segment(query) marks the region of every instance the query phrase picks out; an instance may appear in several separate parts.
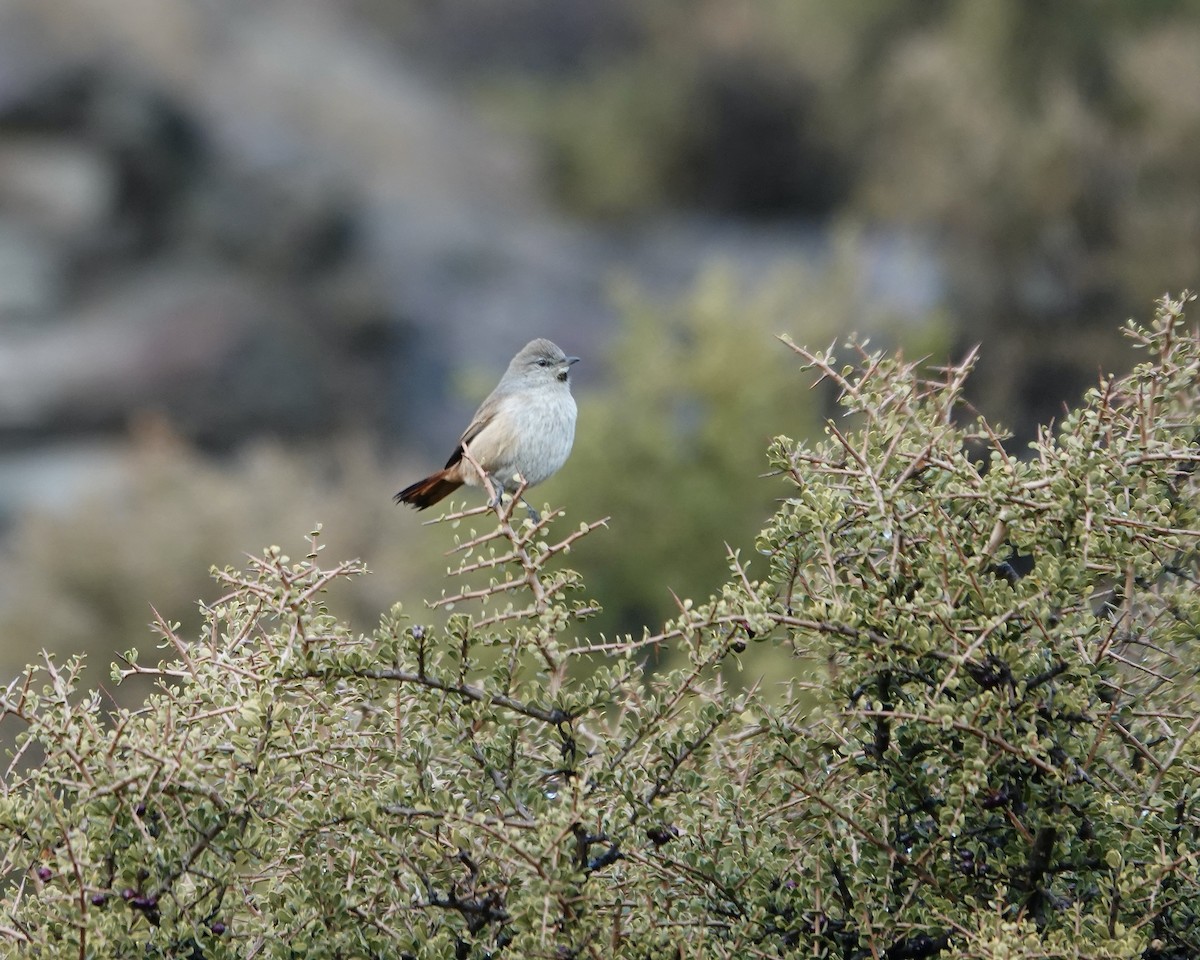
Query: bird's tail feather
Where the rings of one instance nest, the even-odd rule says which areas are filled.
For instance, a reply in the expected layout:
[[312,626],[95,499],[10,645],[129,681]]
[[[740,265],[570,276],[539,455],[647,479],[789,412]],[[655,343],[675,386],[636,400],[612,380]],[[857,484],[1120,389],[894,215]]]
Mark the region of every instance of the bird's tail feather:
[[393,499],[397,503],[405,503],[420,509],[424,509],[443,499],[462,485],[462,481],[449,478],[446,471],[441,471],[407,487],[395,495]]

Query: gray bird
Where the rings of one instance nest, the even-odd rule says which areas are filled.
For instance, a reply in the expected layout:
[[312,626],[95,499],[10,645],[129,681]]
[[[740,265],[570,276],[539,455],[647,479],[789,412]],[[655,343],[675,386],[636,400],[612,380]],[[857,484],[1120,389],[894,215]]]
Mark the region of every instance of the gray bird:
[[397,492],[393,500],[424,509],[446,497],[462,485],[482,486],[478,472],[463,457],[464,446],[490,477],[496,492],[515,493],[519,486],[518,475],[531,487],[549,478],[563,466],[572,448],[577,409],[569,387],[570,367],[580,359],[568,356],[548,339],[534,339],[514,357],[496,388],[481,404],[443,469]]

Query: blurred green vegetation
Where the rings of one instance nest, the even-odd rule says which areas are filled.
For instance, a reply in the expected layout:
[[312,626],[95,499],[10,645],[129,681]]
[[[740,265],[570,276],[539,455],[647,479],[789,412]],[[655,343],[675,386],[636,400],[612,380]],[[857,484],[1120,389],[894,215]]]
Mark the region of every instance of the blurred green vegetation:
[[44,648],[60,657],[82,651],[91,657],[89,686],[101,682],[115,651],[151,648],[153,611],[194,631],[202,620],[197,601],[218,599],[209,568],[240,564],[263,543],[279,544],[285,552],[303,557],[305,531],[322,522],[342,555],[362,557],[378,575],[356,579],[330,598],[330,606],[353,623],[370,626],[396,599],[410,601],[433,592],[445,568],[440,539],[410,518],[400,518],[389,498],[397,473],[380,465],[378,456],[362,441],[298,450],[267,443],[253,444],[234,458],[215,462],[182,442],[163,423],[135,430],[130,443],[127,486],[97,493],[65,512],[29,512],[5,536],[0,562],[6,571],[0,594],[0,674],[14,676]]
[[[1190,0],[978,4],[967,0],[875,0],[869,3],[831,4],[818,0],[769,0],[753,3],[708,2],[624,4],[634,42],[555,72],[499,67],[507,85],[488,73],[487,102],[507,109],[541,137],[552,181],[568,208],[599,215],[637,215],[660,206],[723,207],[741,214],[796,215],[839,212],[935,227],[999,253],[1036,259],[1058,244],[1127,264],[1119,283],[1162,284],[1160,271],[1140,272],[1169,253],[1165,268],[1194,265],[1198,228],[1176,208],[1166,230],[1145,205],[1164,211],[1200,192],[1200,57],[1200,3]],[[1159,235],[1191,240],[1184,250],[1155,244],[1144,226],[1157,222]],[[1101,280],[1084,273],[1061,278],[1077,285]],[[993,267],[999,277],[1010,259]]]
[[620,3],[622,44],[611,41],[614,28],[596,29],[596,48],[555,69],[534,69],[499,55],[476,66],[485,105],[536,135],[559,202],[574,212],[606,219],[637,219],[673,208],[748,217],[818,218],[914,231],[930,238],[945,272],[947,307],[959,322],[958,346],[987,343],[972,392],[1014,425],[1023,441],[1093,382],[1097,368],[1120,370],[1127,361],[1115,329],[1163,290],[1195,285],[1200,246],[1200,4],[1193,0],[1062,0],[1057,3],[888,0],[835,4],[820,0],[637,2]]
[[627,286],[617,293],[623,322],[607,359],[610,376],[605,386],[581,395],[576,444],[567,466],[545,487],[547,499],[567,507],[573,520],[610,516],[611,536],[592,536],[587,553],[573,560],[605,610],[591,629],[607,633],[638,631],[677,612],[671,591],[681,597],[709,594],[728,576],[725,545],[744,554],[785,488],[767,476],[766,448],[775,435],[817,432],[832,400],[825,392],[811,390],[776,335],[787,332],[808,342],[832,342],[851,329],[867,331],[913,355],[946,360],[947,326],[934,318],[919,324],[899,325],[883,305],[864,305],[855,294],[854,237],[846,237],[827,273],[785,273],[753,290],[740,289],[731,272],[715,266],[678,302],[662,303]]

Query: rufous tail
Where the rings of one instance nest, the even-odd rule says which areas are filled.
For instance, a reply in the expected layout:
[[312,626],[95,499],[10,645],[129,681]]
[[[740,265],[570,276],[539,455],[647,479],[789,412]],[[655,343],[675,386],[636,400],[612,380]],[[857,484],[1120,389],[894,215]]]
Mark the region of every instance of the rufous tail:
[[408,504],[422,510],[438,502],[463,485],[461,481],[447,477],[448,470],[443,470],[405,488],[394,496],[394,502]]

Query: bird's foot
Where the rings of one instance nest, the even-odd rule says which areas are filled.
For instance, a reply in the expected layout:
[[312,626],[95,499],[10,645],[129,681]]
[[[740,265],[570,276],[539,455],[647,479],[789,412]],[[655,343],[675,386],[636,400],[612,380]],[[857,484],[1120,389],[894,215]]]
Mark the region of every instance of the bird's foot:
[[498,481],[493,475],[487,475],[488,484],[489,500],[488,502],[490,507],[497,508],[502,504],[505,491],[503,484]]

